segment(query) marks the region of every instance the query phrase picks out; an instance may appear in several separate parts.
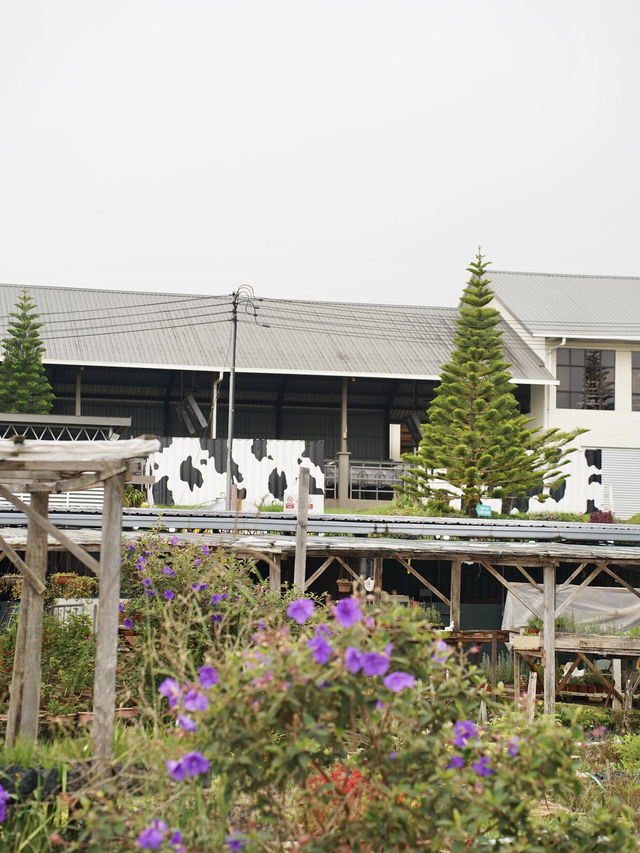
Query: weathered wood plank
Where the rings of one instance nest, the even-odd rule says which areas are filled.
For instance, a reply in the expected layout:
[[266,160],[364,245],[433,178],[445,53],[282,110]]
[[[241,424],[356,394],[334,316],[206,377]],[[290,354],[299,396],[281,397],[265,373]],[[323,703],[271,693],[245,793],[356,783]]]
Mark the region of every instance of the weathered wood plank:
[[101,566],[97,617],[96,656],[94,693],[93,759],[98,762],[111,760],[113,755],[113,741],[116,689],[117,645],[119,609],[121,540],[122,494],[121,484],[114,477],[105,483],[102,531]]
[[572,591],[569,595],[557,608],[556,617],[566,610],[582,589],[589,585],[596,576],[602,572],[604,568],[604,564],[598,564],[581,584],[574,587]]
[[462,560],[452,560],[451,567],[450,602],[450,620],[453,631],[460,631],[460,612],[461,582]]
[[494,567],[494,566],[484,560],[479,560],[478,562],[507,589],[511,592],[518,601],[537,617],[542,620],[543,618],[543,613],[536,607],[521,596],[515,586],[504,578]]
[[42,595],[46,589],[45,585],[38,575],[26,564],[14,550],[9,543],[0,536],[0,545],[2,552],[0,555],[1,560],[5,555],[22,574],[26,578],[28,582],[34,589],[38,595]]
[[[43,598],[27,582],[23,587],[19,616],[6,738],[7,746],[12,746],[18,733],[24,740],[36,742],[37,737],[41,682],[41,661],[43,614]],[[25,561],[38,579],[44,584],[47,565],[47,533],[33,518],[29,522]],[[35,493],[30,496],[36,514],[45,517],[48,507],[48,493]]]
[[555,693],[556,689],[555,670],[556,661],[555,656],[556,649],[555,644],[555,621],[556,613],[555,600],[556,590],[555,586],[556,568],[554,563],[550,562],[544,565],[543,576],[543,600],[544,604],[543,615],[544,649],[545,654],[544,679],[544,714],[549,715],[555,715]]
[[397,554],[394,558],[425,586],[429,589],[451,609],[451,600],[442,593],[433,585],[428,581],[404,559]]
[[318,579],[331,564],[335,561],[335,557],[331,556],[324,560],[324,561],[318,569],[305,581],[304,588],[306,589]]
[[310,472],[308,467],[299,467],[298,488],[297,522],[296,531],[296,551],[294,569],[294,588],[305,589],[307,542],[309,487]]

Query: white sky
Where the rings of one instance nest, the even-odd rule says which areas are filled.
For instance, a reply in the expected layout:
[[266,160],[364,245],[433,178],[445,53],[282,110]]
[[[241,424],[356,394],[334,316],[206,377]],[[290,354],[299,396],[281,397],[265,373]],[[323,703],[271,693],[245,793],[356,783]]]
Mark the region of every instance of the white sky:
[[640,181],[640,4],[635,0],[437,0],[290,0],[207,0],[106,0],[5,0],[0,9],[0,282],[224,294],[251,282],[258,296],[455,305],[464,286],[466,265],[480,244],[497,269],[640,275],[638,250]]

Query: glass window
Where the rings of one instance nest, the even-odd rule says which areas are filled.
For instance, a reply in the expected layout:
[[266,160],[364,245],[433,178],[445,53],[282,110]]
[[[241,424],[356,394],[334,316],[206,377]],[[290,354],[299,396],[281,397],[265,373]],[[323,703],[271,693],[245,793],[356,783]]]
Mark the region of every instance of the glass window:
[[640,351],[632,351],[632,411],[640,411]]
[[[615,401],[614,387],[615,375],[615,350],[597,350],[561,348],[557,352],[557,377],[559,381],[556,397],[556,407],[561,408],[613,410]],[[632,355],[637,359],[633,362],[634,366],[633,408],[640,411],[640,351]]]

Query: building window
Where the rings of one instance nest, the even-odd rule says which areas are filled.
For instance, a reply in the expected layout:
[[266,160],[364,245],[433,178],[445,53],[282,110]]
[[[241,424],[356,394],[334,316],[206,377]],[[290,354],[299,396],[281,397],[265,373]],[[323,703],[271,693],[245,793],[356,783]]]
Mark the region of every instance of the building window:
[[640,411],[640,351],[632,351],[632,411]]
[[[599,350],[560,348],[557,352],[557,377],[559,381],[556,396],[556,408],[613,410],[615,401],[614,391],[615,369],[615,350]],[[640,394],[640,384],[638,388]]]

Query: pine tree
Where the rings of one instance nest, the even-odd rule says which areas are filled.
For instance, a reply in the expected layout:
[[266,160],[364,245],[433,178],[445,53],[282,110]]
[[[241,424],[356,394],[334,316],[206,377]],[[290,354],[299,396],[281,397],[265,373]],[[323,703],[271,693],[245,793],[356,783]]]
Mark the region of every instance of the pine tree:
[[467,270],[471,276],[463,293],[451,360],[442,367],[440,384],[428,409],[428,421],[422,427],[423,436],[416,454],[405,454],[403,458],[412,466],[403,478],[402,492],[407,499],[417,501],[434,496],[461,497],[463,512],[475,517],[477,506],[483,496],[510,498],[539,493],[542,499],[548,497],[547,490],[558,487],[568,476],[561,470],[573,448],[567,446],[583,429],[567,433],[556,430],[529,429],[531,419],[520,413],[504,354],[499,312],[488,306],[493,297],[486,274],[488,264],[479,252]]
[[11,313],[6,337],[2,341],[4,355],[0,368],[0,411],[11,413],[48,414],[53,406],[54,396],[51,386],[46,377],[42,361],[42,356],[45,349],[40,337],[39,331],[43,324],[39,320],[35,304],[24,289],[16,304],[16,310]]

